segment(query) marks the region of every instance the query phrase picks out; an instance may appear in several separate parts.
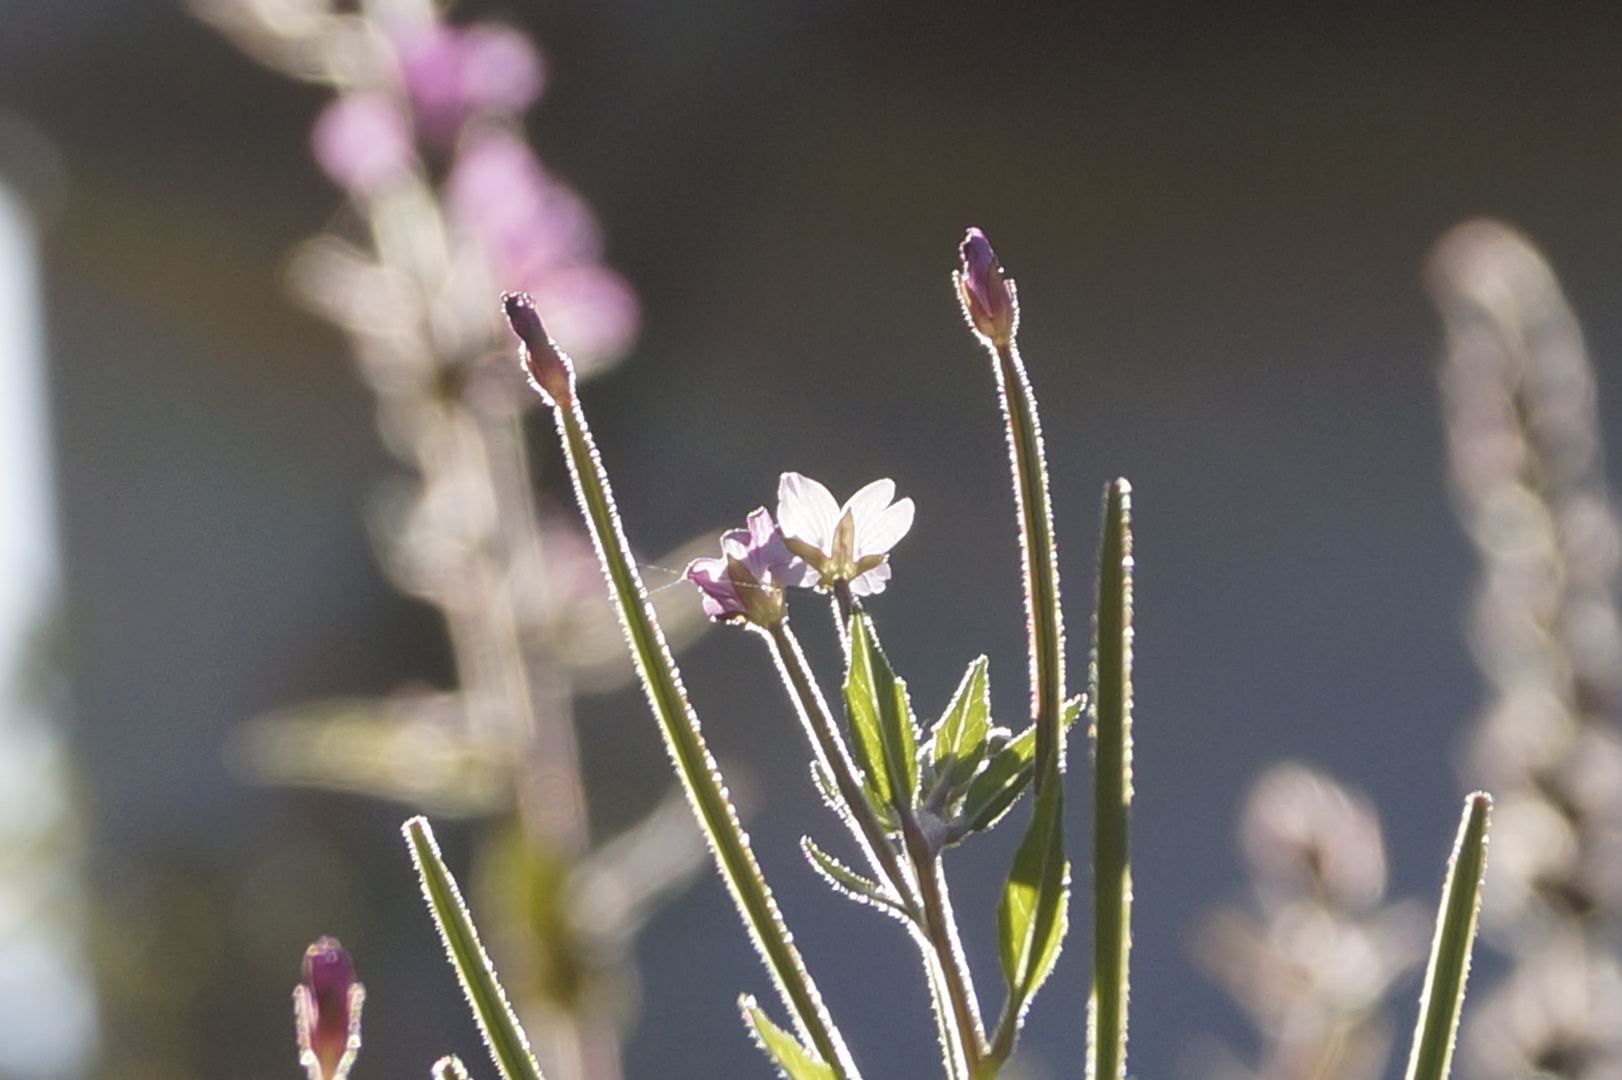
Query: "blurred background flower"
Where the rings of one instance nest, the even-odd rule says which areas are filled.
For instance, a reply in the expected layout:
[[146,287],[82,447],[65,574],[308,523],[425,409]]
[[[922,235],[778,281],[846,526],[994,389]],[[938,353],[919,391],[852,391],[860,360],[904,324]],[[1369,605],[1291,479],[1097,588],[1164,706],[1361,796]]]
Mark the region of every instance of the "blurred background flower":
[[[246,788],[228,767],[244,720],[308,702],[350,698],[399,710],[421,791],[450,791],[433,770],[470,770],[464,791],[501,793],[476,757],[439,754],[458,676],[440,611],[395,590],[437,587],[441,549],[393,551],[384,572],[371,540],[419,514],[464,527],[488,502],[419,502],[420,486],[391,455],[412,444],[414,413],[377,413],[374,385],[417,386],[392,333],[402,304],[473,358],[462,370],[484,417],[515,407],[508,354],[477,346],[501,286],[461,268],[500,256],[561,295],[597,297],[603,357],[637,345],[584,390],[637,546],[651,561],[769,501],[780,471],[798,469],[842,491],[891,475],[919,509],[883,607],[886,645],[921,704],[944,702],[969,657],[991,653],[998,716],[1017,716],[1023,651],[1014,535],[990,373],[963,334],[948,275],[965,225],[984,225],[1021,288],[1023,349],[1044,408],[1064,571],[1085,606],[1100,485],[1119,473],[1135,482],[1139,573],[1135,1074],[1177,1078],[1194,1032],[1215,1031],[1253,1062],[1247,1015],[1197,972],[1186,942],[1214,898],[1240,894],[1245,872],[1230,840],[1248,783],[1277,757],[1308,760],[1365,793],[1385,822],[1390,896],[1433,896],[1460,789],[1451,761],[1484,694],[1460,630],[1475,559],[1450,510],[1434,372],[1443,332],[1420,283],[1427,251],[1456,223],[1487,212],[1517,224],[1557,268],[1597,366],[1600,429],[1621,439],[1622,71],[1622,14],[1611,5],[1089,5],[843,4],[471,3],[454,8],[454,26],[492,19],[543,44],[545,61],[503,60],[546,92],[526,116],[459,139],[374,113],[367,199],[486,160],[437,251],[404,233],[406,253],[451,268],[456,288],[425,301],[375,260],[310,144],[331,92],[274,74],[165,0],[17,0],[0,7],[0,165],[39,235],[73,706],[57,726],[76,763],[94,906],[69,939],[94,959],[108,1076],[296,1076],[285,1005],[300,949],[323,932],[339,935],[366,972],[368,1038],[355,1078],[416,1075],[450,1049],[474,1064],[481,1055],[419,904],[395,831],[402,810],[349,792]],[[874,1076],[930,1076],[928,1011],[892,930],[824,895],[794,844],[819,809],[770,670],[739,635],[710,635],[683,662],[718,751],[756,770],[756,843],[822,983]],[[706,876],[637,938],[640,1016],[625,1053],[627,1076],[696,1077],[762,1070],[731,1005],[761,978],[717,884]],[[641,700],[624,688],[576,702],[594,840],[617,836],[660,803],[667,769]],[[1074,1070],[1082,1040],[1083,950],[1070,950],[1032,1018],[1023,1066],[1048,1077]],[[474,101],[516,117],[522,79],[470,91],[453,59],[411,100],[449,129]],[[956,908],[988,913],[1005,856],[992,841],[958,865]],[[295,38],[322,9],[310,0],[262,0],[260,14]],[[375,729],[371,712],[331,736],[363,761]],[[520,223],[544,218],[568,246],[528,250]],[[260,59],[313,73],[315,56],[267,43]],[[441,836],[464,872],[475,829],[450,827]],[[355,41],[353,87],[384,85]],[[559,184],[589,199],[597,226],[586,230]],[[356,379],[347,334],[375,339]],[[511,205],[473,198],[475,181],[513,193]],[[537,484],[556,493],[556,463],[539,453]],[[994,950],[971,935],[970,958],[989,971]],[[521,130],[544,165],[510,154]],[[806,619],[808,649],[838,649]],[[289,296],[330,298],[319,318]],[[422,153],[401,165],[401,130]]]

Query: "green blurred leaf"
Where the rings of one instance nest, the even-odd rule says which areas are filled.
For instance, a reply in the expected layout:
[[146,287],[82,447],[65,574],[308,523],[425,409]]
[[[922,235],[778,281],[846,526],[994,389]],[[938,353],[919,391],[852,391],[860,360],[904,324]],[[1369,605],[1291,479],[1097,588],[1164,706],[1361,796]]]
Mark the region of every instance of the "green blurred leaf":
[[429,822],[421,816],[409,819],[402,827],[418,872],[424,896],[485,1042],[504,1080],[544,1080],[530,1049],[529,1041],[517,1019],[479,937],[456,882],[444,864]]
[[1045,784],[1037,798],[1031,822],[1019,846],[997,910],[999,955],[1010,996],[1010,1015],[1020,1017],[1056,961],[1067,926],[1069,866],[1064,856],[1061,785]]
[[1468,797],[1444,883],[1433,944],[1420,1001],[1419,1015],[1406,1080],[1447,1080],[1466,988],[1479,909],[1492,798],[1484,792],[1477,792]]
[[877,642],[868,616],[859,612],[850,619],[850,657],[844,693],[858,759],[882,805],[910,808],[915,800],[918,778],[916,730],[904,681],[897,678]]
[[986,752],[986,739],[990,726],[988,659],[982,655],[970,664],[945,712],[934,727],[931,743],[931,759],[947,786],[958,787],[970,779]]
[[834,1080],[834,1070],[791,1035],[773,1023],[758,1006],[753,996],[745,995],[740,998],[740,1007],[745,1021],[757,1043],[773,1062],[783,1080]]
[[860,902],[868,904],[904,920],[908,918],[907,911],[892,890],[859,874],[824,851],[810,837],[801,837],[801,847],[811,865],[835,890]]

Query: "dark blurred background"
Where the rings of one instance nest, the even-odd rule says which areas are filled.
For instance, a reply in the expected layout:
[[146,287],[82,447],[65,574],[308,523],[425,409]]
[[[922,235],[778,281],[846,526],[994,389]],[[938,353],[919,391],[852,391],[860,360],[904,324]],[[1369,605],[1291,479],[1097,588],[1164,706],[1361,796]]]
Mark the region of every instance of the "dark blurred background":
[[[1012,515],[990,371],[961,324],[947,276],[964,226],[982,225],[1022,288],[1024,353],[1045,412],[1076,671],[1083,667],[1099,494],[1107,478],[1128,475],[1137,495],[1137,767],[1134,1076],[1195,1080],[1195,1042],[1210,1031],[1245,1045],[1239,1014],[1187,956],[1198,916],[1241,887],[1232,820],[1248,782],[1275,758],[1309,760],[1370,793],[1386,817],[1395,894],[1433,896],[1462,791],[1452,760],[1482,690],[1458,631],[1473,561],[1449,508],[1433,374],[1440,332],[1420,282],[1427,250],[1448,226],[1481,213],[1511,220],[1545,247],[1586,326],[1612,442],[1621,436],[1622,7],[1606,4],[605,2],[458,3],[456,17],[499,13],[537,35],[552,75],[529,129],[545,159],[593,203],[645,311],[638,349],[585,393],[634,542],[661,552],[772,499],[781,469],[803,470],[842,494],[887,475],[920,509],[878,610],[891,654],[926,712],[940,709],[967,659],[989,651],[999,712],[1020,714],[1024,664]],[[311,163],[306,132],[326,95],[262,70],[209,29],[161,0],[0,0],[0,107],[26,131],[2,157],[36,208],[41,234],[72,703],[67,718],[89,843],[92,951],[143,1031],[141,1068],[104,1062],[105,1076],[295,1077],[287,998],[303,943],[332,931],[354,950],[371,993],[359,1080],[418,1075],[449,1049],[491,1076],[420,903],[396,829],[404,810],[341,795],[244,788],[221,763],[225,736],[246,717],[308,699],[452,679],[438,615],[393,593],[375,565],[362,502],[397,467],[377,444],[372,404],[335,332],[285,299],[285,254],[333,219],[342,198]],[[683,661],[716,750],[751,774],[756,845],[824,989],[872,1077],[934,1077],[932,1029],[909,946],[895,925],[829,895],[801,863],[796,837],[834,828],[806,785],[800,737],[755,641],[716,631]],[[768,990],[718,883],[708,877],[661,913],[641,940],[642,1008],[626,1071],[638,1080],[769,1075],[736,1020],[735,995]],[[599,828],[628,823],[665,788],[663,755],[639,695],[628,691],[582,703],[582,736]],[[1024,1063],[1039,1078],[1079,1073],[1086,979],[1082,930],[1032,1015]],[[996,968],[987,929],[1008,848],[1008,836],[956,860],[958,904],[987,994]],[[540,424],[541,484],[563,490]],[[1079,775],[1072,834],[1086,836]],[[814,607],[803,631],[828,647]]]

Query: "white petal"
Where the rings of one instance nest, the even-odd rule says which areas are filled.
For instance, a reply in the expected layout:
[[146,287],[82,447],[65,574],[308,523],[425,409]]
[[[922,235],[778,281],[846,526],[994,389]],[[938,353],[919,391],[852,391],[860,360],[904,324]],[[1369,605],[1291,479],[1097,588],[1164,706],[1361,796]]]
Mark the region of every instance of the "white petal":
[[827,488],[818,482],[795,472],[784,472],[780,479],[779,490],[778,521],[784,535],[806,541],[825,553],[830,550],[834,531],[840,516],[840,508]]
[[884,591],[885,584],[891,576],[891,569],[889,563],[885,562],[853,579],[850,584],[851,591],[854,596],[863,597],[876,594]]
[[909,532],[914,520],[915,506],[910,496],[895,503],[876,515],[865,518],[858,516],[856,520],[855,554],[857,558],[886,553]]
[[851,512],[855,521],[858,538],[862,534],[864,521],[875,517],[891,504],[895,493],[895,485],[893,480],[885,478],[870,483],[862,488],[846,502],[840,513]]

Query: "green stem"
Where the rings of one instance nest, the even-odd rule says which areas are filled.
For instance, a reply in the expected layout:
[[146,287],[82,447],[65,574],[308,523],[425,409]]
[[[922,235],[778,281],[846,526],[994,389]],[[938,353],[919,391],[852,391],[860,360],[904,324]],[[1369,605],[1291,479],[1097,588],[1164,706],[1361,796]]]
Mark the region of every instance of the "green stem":
[[1064,690],[1063,630],[1057,558],[1044,448],[1034,395],[1015,343],[992,348],[998,390],[1005,421],[1019,520],[1024,587],[1029,641],[1032,717],[1037,729],[1033,781],[1038,789],[1058,772]]
[[1468,797],[1443,888],[1434,940],[1420,1002],[1419,1014],[1406,1080],[1447,1080],[1464,997],[1478,915],[1492,799],[1481,791]]
[[433,831],[426,818],[417,815],[406,822],[402,827],[430,910],[474,1016],[503,1080],[544,1080],[522,1028],[484,948],[457,884],[442,861]]
[[657,718],[668,751],[737,908],[800,1035],[843,1080],[855,1080],[860,1075],[794,945],[733,808],[693,710],[629,550],[606,473],[577,398],[570,393],[555,403],[553,412],[576,491],[648,699]]
[[978,1074],[985,1051],[983,1030],[967,964],[958,939],[938,853],[929,844],[912,813],[903,812],[903,839],[918,879],[922,902],[922,919],[919,926],[926,961],[934,965],[947,999],[961,1054],[962,1076],[967,1080]]
[[853,831],[873,867],[898,893],[916,928],[919,946],[932,970],[932,985],[938,982],[947,1002],[937,1002],[937,1010],[950,1010],[965,1077],[972,1077],[983,1053],[983,1033],[967,964],[953,930],[950,902],[937,854],[932,850],[910,814],[902,835],[913,873],[908,875],[856,776],[855,766],[826,702],[810,672],[797,639],[786,620],[764,632],[820,762],[827,768],[854,824]]
[[1107,486],[1100,556],[1092,696],[1094,751],[1094,898],[1093,983],[1089,997],[1087,1079],[1092,1080],[1123,1080],[1126,1068],[1131,930],[1130,809],[1132,797],[1132,556],[1130,485],[1122,478]]
[[858,780],[855,764],[805,659],[801,646],[785,620],[763,632],[818,760],[835,782],[836,789],[847,810],[848,823],[870,864],[893,889],[904,906],[917,919],[919,902],[917,891]]

